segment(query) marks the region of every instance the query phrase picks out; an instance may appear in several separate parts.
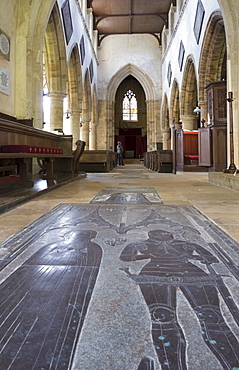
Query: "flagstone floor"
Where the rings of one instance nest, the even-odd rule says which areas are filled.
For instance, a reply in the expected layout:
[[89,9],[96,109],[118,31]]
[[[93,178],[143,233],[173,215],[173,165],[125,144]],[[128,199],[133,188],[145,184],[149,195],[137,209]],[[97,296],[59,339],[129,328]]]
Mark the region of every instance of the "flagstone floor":
[[90,174],[37,197],[0,215],[0,283],[0,369],[12,369],[137,370],[156,369],[169,370],[219,370],[224,369],[239,370],[239,309],[238,281],[239,277],[239,192],[210,184],[207,173],[156,173],[148,170],[141,164],[127,164],[108,173]]

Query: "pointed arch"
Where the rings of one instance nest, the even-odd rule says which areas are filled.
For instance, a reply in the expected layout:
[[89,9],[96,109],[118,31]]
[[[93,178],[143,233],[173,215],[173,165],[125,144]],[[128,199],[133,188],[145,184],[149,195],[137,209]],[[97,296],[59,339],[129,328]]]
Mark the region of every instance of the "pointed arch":
[[171,140],[171,131],[169,115],[168,99],[166,93],[164,95],[162,109],[162,130],[163,148],[165,150],[170,150],[172,145]]
[[68,66],[68,107],[71,112],[71,118],[64,123],[71,127],[68,127],[66,131],[73,135],[73,144],[79,139],[80,135],[80,120],[82,109],[83,92],[82,75],[82,71],[81,67],[79,49],[77,44],[74,44],[72,47],[69,59]]
[[83,97],[82,108],[82,112],[83,122],[80,132],[81,139],[86,143],[85,149],[89,149],[89,134],[90,124],[92,117],[92,106],[91,87],[89,71],[87,68],[84,79]]
[[166,93],[164,95],[162,109],[162,129],[165,130],[169,129],[170,125],[169,120],[169,114],[168,99]]
[[91,120],[92,110],[91,88],[91,86],[89,70],[87,69],[84,77],[83,96],[83,107],[82,105],[83,111],[83,119],[89,121]]
[[98,124],[98,103],[96,86],[94,85],[93,89],[92,106],[92,117],[89,130],[90,132],[89,144],[91,150],[95,150],[97,146],[97,129],[96,131]]
[[97,96],[97,92],[96,87],[94,84],[93,91],[93,97],[92,101],[93,99],[92,108],[92,121],[94,124],[98,124],[98,109],[97,100],[98,102]]
[[172,85],[172,86],[170,102],[170,120],[177,125],[180,119],[180,113],[179,94],[179,85],[177,80],[175,78]]
[[150,101],[155,99],[155,94],[153,82],[151,80],[148,75],[145,74],[141,69],[134,65],[130,63],[120,69],[111,79],[108,85],[107,91],[107,95],[106,99],[109,100],[114,100],[117,89],[119,85],[127,76],[131,75],[137,79],[142,86],[145,92],[146,100]]
[[223,19],[221,12],[217,11],[212,14],[210,18],[206,29],[204,38],[201,51],[202,50],[200,58],[199,67],[199,74],[200,78],[199,85],[199,101],[206,101],[206,94],[205,87],[212,82],[218,81],[222,79],[223,72],[223,68],[226,52],[226,38]]
[[18,118],[34,118],[34,127],[42,128],[43,114],[42,104],[43,104],[42,94],[43,74],[43,66],[42,55],[44,43],[44,36],[50,14],[55,3],[55,0],[50,0],[34,1],[26,0],[24,8],[21,1],[16,3],[17,11],[17,24],[16,26],[18,31],[16,35],[16,60],[17,60],[15,72],[15,113]]
[[180,100],[180,118],[182,122],[182,128],[189,130],[197,129],[200,124],[199,116],[197,120],[194,112],[195,107],[198,105],[197,81],[196,76],[194,57],[190,55],[186,60],[181,89]]
[[148,75],[135,65],[129,63],[121,68],[111,79],[109,83],[107,88],[106,99],[106,138],[107,144],[109,148],[114,148],[114,143],[115,123],[114,118],[115,102],[115,98],[118,87],[123,80],[130,75],[134,77],[141,85],[145,93],[147,110],[146,114],[147,124],[148,149],[155,149],[157,140],[156,120],[156,112],[158,107],[156,107],[155,90],[154,85]]
[[187,59],[185,68],[183,76],[182,88],[181,89],[180,110],[181,118],[183,115],[192,116],[193,116],[193,110],[196,106],[197,102],[197,82],[196,77],[195,64],[192,56],[189,56]]
[[81,67],[80,58],[79,48],[77,44],[75,44],[72,49],[71,52],[68,65],[68,80],[69,78],[68,85],[69,103],[70,107],[72,110],[77,109],[82,109],[83,92],[82,71]]
[[57,3],[55,4],[52,11],[47,25],[45,34],[44,51],[46,69],[46,73],[48,77],[48,84],[49,92],[58,92],[66,94],[67,90],[67,72],[66,53],[64,36],[62,24],[59,11]]
[[67,94],[67,74],[66,51],[63,27],[61,20],[60,13],[57,3],[56,3],[53,8],[47,25],[44,40],[44,57],[46,74],[48,81],[48,92],[50,99],[50,130],[52,131],[56,129],[63,128],[64,99]]

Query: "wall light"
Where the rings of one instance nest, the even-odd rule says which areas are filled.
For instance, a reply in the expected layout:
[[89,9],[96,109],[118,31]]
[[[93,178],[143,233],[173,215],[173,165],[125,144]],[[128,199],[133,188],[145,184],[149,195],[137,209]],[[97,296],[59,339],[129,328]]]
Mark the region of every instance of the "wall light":
[[72,111],[68,108],[65,113],[66,115],[66,119],[69,119],[72,114]]
[[198,106],[196,106],[195,110],[194,108],[194,114],[195,112],[198,116],[200,114],[201,110],[202,109]]

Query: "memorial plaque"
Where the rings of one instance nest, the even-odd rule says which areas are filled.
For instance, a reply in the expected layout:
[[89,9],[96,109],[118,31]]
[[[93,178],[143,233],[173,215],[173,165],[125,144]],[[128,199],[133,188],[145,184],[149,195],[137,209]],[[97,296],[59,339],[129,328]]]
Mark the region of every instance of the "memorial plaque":
[[10,72],[4,68],[0,66],[0,92],[4,93],[2,94],[10,95]]
[[62,14],[64,27],[66,40],[67,44],[68,44],[72,35],[73,31],[73,27],[71,15],[69,0],[66,0],[62,7]]
[[182,40],[181,40],[180,44],[179,53],[178,60],[180,71],[182,71],[182,69],[184,58],[185,50]]
[[194,27],[194,34],[196,39],[197,45],[199,42],[201,32],[201,30],[203,22],[205,11],[202,3],[201,0],[199,0],[197,6],[196,14],[195,18]]
[[172,73],[171,62],[169,62],[168,67],[167,77],[169,86],[170,88],[171,83]]
[[82,36],[80,42],[80,48],[81,62],[82,66],[84,64],[85,56],[85,49],[84,36]]
[[10,40],[8,36],[0,29],[0,56],[9,61],[10,59]]
[[90,81],[91,81],[92,84],[94,74],[93,65],[93,61],[92,58],[89,66]]

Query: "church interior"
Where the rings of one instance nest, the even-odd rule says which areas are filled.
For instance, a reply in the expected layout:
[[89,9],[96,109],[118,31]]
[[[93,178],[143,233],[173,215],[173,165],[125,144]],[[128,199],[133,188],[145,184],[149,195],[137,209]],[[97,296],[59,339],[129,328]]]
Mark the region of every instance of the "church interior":
[[239,365],[239,179],[239,7],[237,1],[225,0],[83,0],[0,0],[0,309],[0,369],[7,370],[96,370],[239,370]]

